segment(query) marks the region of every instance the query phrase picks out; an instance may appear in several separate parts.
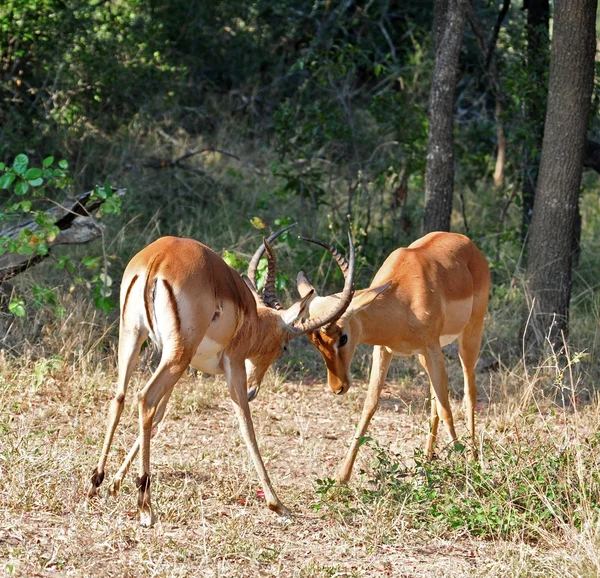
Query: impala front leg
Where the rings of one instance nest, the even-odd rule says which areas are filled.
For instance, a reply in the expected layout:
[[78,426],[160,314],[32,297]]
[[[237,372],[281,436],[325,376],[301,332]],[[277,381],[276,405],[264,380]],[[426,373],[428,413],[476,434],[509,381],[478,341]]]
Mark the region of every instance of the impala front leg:
[[360,420],[355,432],[352,442],[345,459],[337,474],[336,479],[339,483],[345,483],[350,479],[353,467],[359,447],[371,420],[376,411],[382,388],[384,384],[392,357],[392,353],[387,348],[380,346],[374,346],[372,365],[369,384],[366,398],[364,403]]
[[244,361],[232,361],[224,355],[223,360],[226,378],[235,413],[239,423],[240,431],[252,460],[262,486],[268,508],[274,511],[281,516],[290,517],[290,512],[280,501],[273,490],[270,480],[259,451],[249,408]]

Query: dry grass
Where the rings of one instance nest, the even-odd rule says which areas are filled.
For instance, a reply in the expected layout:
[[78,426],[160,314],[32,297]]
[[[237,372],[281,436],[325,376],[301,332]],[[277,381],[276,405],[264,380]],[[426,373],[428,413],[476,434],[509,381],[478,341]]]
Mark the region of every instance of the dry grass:
[[[237,428],[222,380],[188,373],[176,389],[164,425],[152,443],[153,497],[159,521],[153,529],[140,529],[136,520],[136,493],[131,472],[118,498],[106,496],[106,482],[100,499],[86,503],[85,487],[96,460],[104,430],[105,410],[115,379],[114,358],[109,351],[104,360],[90,353],[50,358],[3,359],[0,369],[0,556],[3,574],[22,576],[286,576],[311,577],[390,576],[597,576],[600,571],[597,516],[590,516],[588,526],[563,525],[550,532],[540,531],[538,539],[525,541],[500,535],[475,538],[463,531],[417,528],[393,503],[353,501],[350,508],[342,498],[331,497],[317,512],[316,479],[331,477],[344,452],[361,407],[365,384],[360,384],[340,399],[331,395],[322,383],[323,371],[307,372],[311,351],[301,343],[290,351],[290,360],[305,359],[303,369],[283,363],[269,376],[252,408],[262,453],[279,495],[294,514],[292,523],[282,522],[265,508],[258,492],[260,488]],[[540,391],[541,375],[525,377],[523,371],[502,369],[496,374],[479,374],[481,398],[477,413],[480,435],[507,446],[530,434],[563,440],[567,426],[572,444],[598,431],[599,409],[598,401],[562,410]],[[426,383],[411,361],[395,370],[370,431],[382,447],[398,452],[410,463],[415,448],[423,446],[426,429]],[[108,467],[113,474],[136,434],[136,409],[130,401],[123,415]],[[372,469],[372,452],[363,447],[350,488],[356,497],[369,484],[359,471]],[[460,375],[456,362],[450,362],[457,419],[464,433],[463,415],[460,405]],[[148,377],[150,368],[142,366],[131,383],[134,390]],[[68,336],[78,328],[66,323],[63,329],[64,347],[74,347]],[[104,328],[98,324],[95,333],[102,335]]]
[[[347,396],[333,397],[324,384],[324,368],[308,345],[296,344],[269,376],[251,407],[261,450],[278,495],[293,512],[292,523],[282,522],[263,505],[256,476],[237,429],[223,380],[188,373],[175,389],[163,426],[152,442],[153,505],[159,521],[152,530],[140,528],[136,519],[135,471],[129,474],[117,499],[106,496],[107,479],[99,499],[87,504],[84,493],[104,436],[106,410],[115,379],[115,328],[81,296],[87,293],[83,285],[71,295],[59,297],[67,313],[59,320],[41,310],[22,322],[6,321],[4,342],[18,345],[0,353],[0,574],[22,576],[277,576],[288,577],[565,576],[600,576],[600,529],[597,505],[590,499],[583,524],[563,515],[549,528],[530,528],[535,539],[490,532],[478,538],[463,529],[451,530],[441,524],[422,524],[393,500],[362,501],[375,468],[373,451],[362,447],[350,487],[351,495],[334,492],[323,499],[316,480],[331,477],[342,458],[360,412],[366,386],[359,380]],[[581,460],[576,473],[599,477],[598,457],[587,452],[589,438],[598,434],[600,419],[597,382],[598,305],[592,314],[574,315],[573,331],[590,351],[590,358],[558,379],[556,366],[540,370],[505,360],[514,358],[513,344],[520,320],[520,287],[514,282],[493,296],[484,352],[500,358],[500,371],[479,374],[478,430],[482,440],[503,447],[571,448]],[[267,170],[259,177],[254,168],[207,156],[195,161],[211,178],[175,170],[164,176],[131,165],[125,153],[120,167],[97,166],[102,178],[133,188],[121,228],[107,236],[115,279],[126,258],[154,238],[169,233],[194,236],[217,250],[224,246],[247,258],[255,244],[249,217],[298,213],[297,199],[280,201],[272,194],[268,201],[280,206],[257,211],[259,197],[276,188]],[[369,434],[388,452],[398,452],[409,465],[416,449],[424,446],[428,411],[426,378],[413,360],[396,361]],[[137,433],[137,412],[132,402],[136,388],[148,378],[151,363],[144,359],[134,377],[108,465],[107,476],[115,472]],[[144,138],[145,155],[171,159],[202,144],[177,135],[172,150],[155,131],[156,143]],[[459,431],[465,434],[459,363],[450,361],[454,409]],[[369,366],[368,348],[362,348],[354,364],[355,375],[365,376]],[[255,167],[267,168],[269,157],[234,148]],[[284,271],[294,256],[282,246],[280,263]],[[244,174],[241,186],[229,171],[232,167]],[[232,209],[231,190],[243,188]],[[30,282],[25,274],[19,282],[24,288]],[[365,265],[364,280],[372,274]]]

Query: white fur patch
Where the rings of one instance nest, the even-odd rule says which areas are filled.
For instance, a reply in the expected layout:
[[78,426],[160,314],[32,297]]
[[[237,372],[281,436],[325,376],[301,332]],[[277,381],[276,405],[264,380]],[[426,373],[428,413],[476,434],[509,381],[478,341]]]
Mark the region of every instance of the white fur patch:
[[211,374],[221,374],[225,371],[221,366],[221,361],[224,349],[224,345],[220,344],[213,340],[205,336],[196,351],[190,365],[196,369]]

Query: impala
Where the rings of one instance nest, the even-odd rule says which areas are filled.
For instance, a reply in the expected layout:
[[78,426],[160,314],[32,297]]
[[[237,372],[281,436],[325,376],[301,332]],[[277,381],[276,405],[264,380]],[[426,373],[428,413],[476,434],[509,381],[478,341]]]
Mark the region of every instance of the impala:
[[267,278],[262,298],[249,278],[241,276],[208,247],[194,240],[172,237],[161,238],[146,247],[129,262],[122,280],[120,298],[121,311],[118,356],[118,381],[115,395],[110,404],[105,439],[97,466],[92,475],[88,495],[94,496],[103,480],[105,466],[115,430],[122,412],[128,383],[137,361],[142,343],[148,336],[162,351],[158,367],[138,395],[140,434],[113,480],[110,489],[113,494],[118,491],[124,476],[140,448],[138,486],[138,508],[142,525],[151,526],[154,522],[150,492],[150,442],[152,429],[161,421],[174,386],[189,365],[209,374],[224,374],[242,435],[260,480],[268,507],[281,515],[290,515],[274,492],[258,448],[247,399],[254,396],[267,369],[279,356],[289,341],[338,318],[350,304],[353,291],[354,250],[350,245],[350,267],[345,272],[345,284],[341,297],[320,317],[303,322],[302,315],[312,295],[306,295],[288,309],[283,309],[275,297],[274,286],[276,262],[269,243],[286,231],[288,227],[266,239],[253,258],[249,270],[254,277],[258,261],[266,249],[268,258]]
[[[467,418],[471,441],[475,441],[474,411],[476,400],[475,367],[479,354],[490,283],[490,274],[486,260],[475,244],[463,235],[435,231],[419,239],[406,248],[400,248],[391,253],[376,274],[369,288],[355,293],[349,306],[339,318],[308,334],[309,339],[321,354],[326,364],[329,388],[336,394],[346,393],[351,384],[349,369],[358,342],[374,345],[373,357],[368,390],[361,417],[345,459],[336,477],[340,483],[349,480],[360,443],[376,410],[392,357],[396,355],[417,355],[430,380],[431,402],[430,428],[425,453],[431,458],[436,438],[440,417],[445,422],[452,442],[457,440],[448,394],[448,381],[442,347],[458,339],[458,349],[463,371]],[[298,287],[301,297],[308,300],[309,317],[318,317],[340,300],[340,295],[318,297],[304,272],[298,273]],[[343,257],[337,252],[336,258],[342,267],[346,267]],[[331,247],[318,241],[311,241],[332,251]]]

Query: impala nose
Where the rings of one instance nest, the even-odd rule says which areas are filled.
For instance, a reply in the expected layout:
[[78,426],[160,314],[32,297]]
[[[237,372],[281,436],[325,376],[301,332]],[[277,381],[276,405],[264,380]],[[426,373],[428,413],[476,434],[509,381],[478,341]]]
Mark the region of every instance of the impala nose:
[[337,390],[333,391],[336,395],[340,395],[344,394],[348,391],[349,387],[349,384],[343,384],[342,387]]

